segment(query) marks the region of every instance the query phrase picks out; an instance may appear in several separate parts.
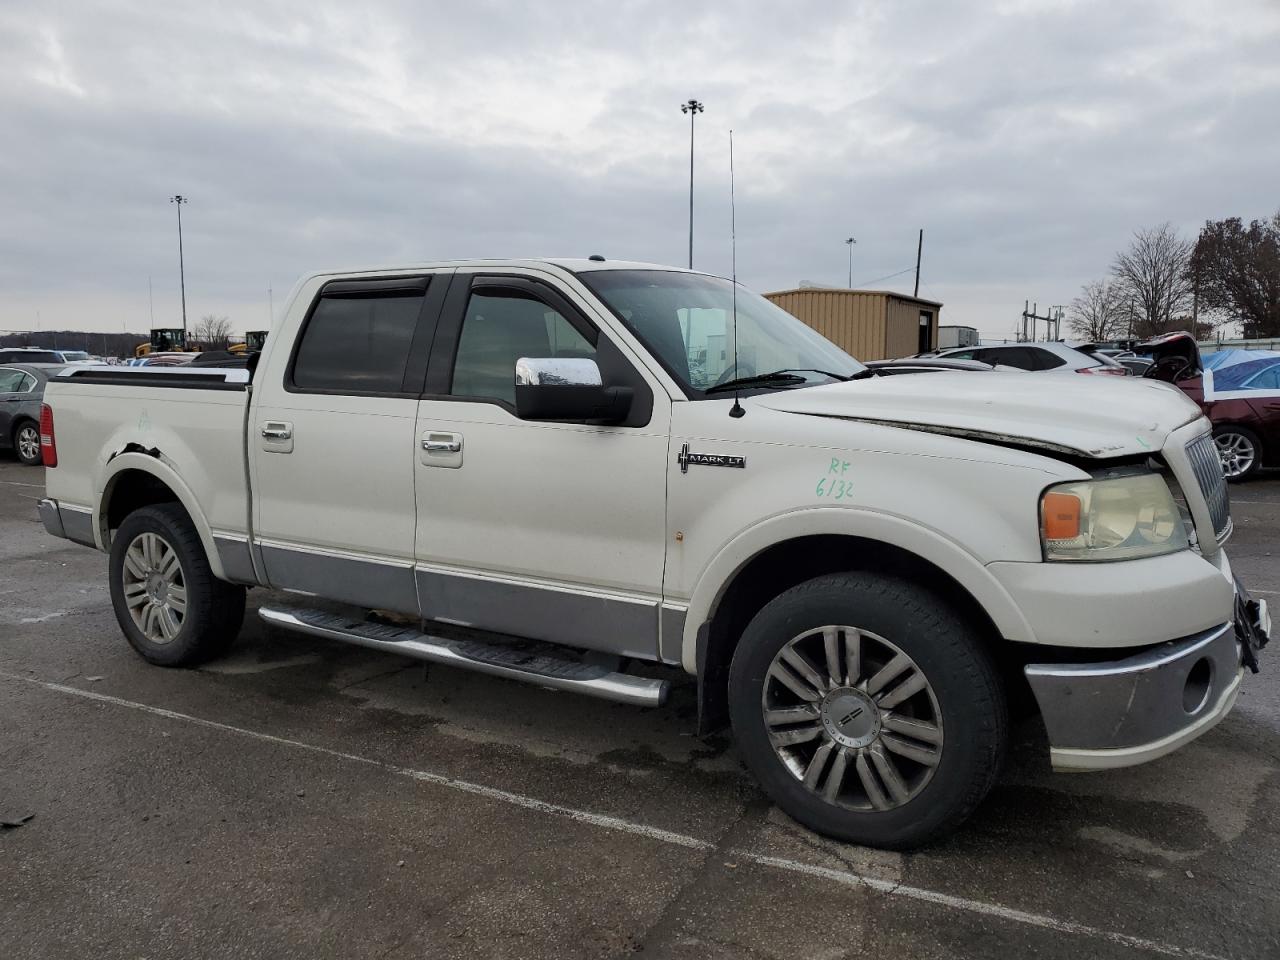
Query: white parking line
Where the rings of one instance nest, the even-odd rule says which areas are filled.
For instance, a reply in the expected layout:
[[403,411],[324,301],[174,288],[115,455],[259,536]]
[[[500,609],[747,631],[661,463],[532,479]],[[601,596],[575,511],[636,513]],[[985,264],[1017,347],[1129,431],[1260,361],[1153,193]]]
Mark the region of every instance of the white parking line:
[[46,486],[43,484],[39,484],[27,483],[16,481],[0,480],[1,484],[29,487],[43,490]]
[[[662,843],[702,851],[712,851],[716,845],[709,841],[617,817],[574,808],[432,772],[414,769],[317,745],[210,720],[83,689],[0,671],[0,678],[23,682],[46,690],[121,707],[379,769],[397,775],[608,830],[642,836]],[[1099,928],[1081,923],[886,880],[849,871],[828,868],[739,849],[725,850],[726,855],[746,859],[765,867],[870,889],[882,894],[927,903],[1061,933],[1096,939],[1169,957],[1183,957],[1198,960],[1226,960],[1219,955]]]

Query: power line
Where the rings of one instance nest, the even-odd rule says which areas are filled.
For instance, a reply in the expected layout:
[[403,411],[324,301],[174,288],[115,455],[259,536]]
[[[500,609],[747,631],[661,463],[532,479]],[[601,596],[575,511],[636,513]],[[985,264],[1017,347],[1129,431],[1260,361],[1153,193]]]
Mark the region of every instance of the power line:
[[913,272],[916,266],[912,266],[888,275],[865,281],[860,281],[857,287],[864,287],[870,284],[878,283],[884,280],[895,278],[904,274]]

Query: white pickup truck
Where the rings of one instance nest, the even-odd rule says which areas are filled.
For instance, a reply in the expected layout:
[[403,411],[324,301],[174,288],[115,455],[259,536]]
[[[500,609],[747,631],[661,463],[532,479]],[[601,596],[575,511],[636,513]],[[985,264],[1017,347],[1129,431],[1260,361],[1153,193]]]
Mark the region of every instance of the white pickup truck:
[[242,624],[246,587],[293,593],[294,605],[263,605],[259,616],[277,627],[643,706],[661,705],[669,686],[661,668],[627,672],[635,660],[672,665],[696,678],[701,730],[730,721],[742,758],[782,809],[816,831],[868,844],[903,848],[941,836],[971,813],[991,787],[1005,750],[1010,704],[1039,708],[1056,769],[1099,770],[1158,758],[1203,733],[1227,713],[1270,628],[1266,611],[1234,580],[1223,544],[1231,532],[1228,498],[1208,422],[1183,394],[1155,381],[985,372],[871,371],[774,305],[724,280],[687,270],[592,259],[461,262],[307,276],[247,369],[72,367],[50,382],[41,424],[48,493],[39,510],[49,532],[107,552],[114,612],[129,643],[151,663],[186,667],[227,650]]

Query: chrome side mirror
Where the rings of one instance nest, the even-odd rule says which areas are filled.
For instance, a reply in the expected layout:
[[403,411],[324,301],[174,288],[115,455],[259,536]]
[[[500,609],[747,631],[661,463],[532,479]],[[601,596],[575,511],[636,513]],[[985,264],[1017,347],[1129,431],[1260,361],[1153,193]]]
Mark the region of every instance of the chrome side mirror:
[[605,387],[597,364],[593,359],[577,358],[519,358],[515,366],[515,404],[517,417],[526,420],[620,422],[626,418],[630,410],[633,394],[630,387]]

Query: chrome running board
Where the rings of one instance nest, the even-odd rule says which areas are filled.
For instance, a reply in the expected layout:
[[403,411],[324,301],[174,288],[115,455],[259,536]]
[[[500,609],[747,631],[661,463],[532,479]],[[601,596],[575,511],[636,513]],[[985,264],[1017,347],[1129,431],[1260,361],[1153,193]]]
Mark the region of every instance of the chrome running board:
[[258,616],[269,625],[413,658],[534,684],[549,689],[569,691],[607,700],[651,708],[665,703],[669,681],[625,675],[600,665],[581,662],[569,656],[546,652],[547,644],[539,644],[536,652],[506,644],[433,636],[412,628],[372,623],[312,608],[261,607]]

